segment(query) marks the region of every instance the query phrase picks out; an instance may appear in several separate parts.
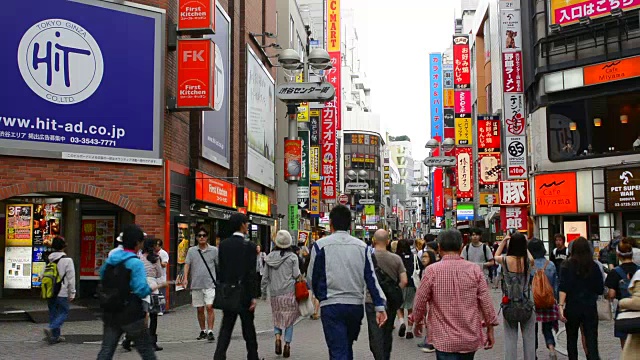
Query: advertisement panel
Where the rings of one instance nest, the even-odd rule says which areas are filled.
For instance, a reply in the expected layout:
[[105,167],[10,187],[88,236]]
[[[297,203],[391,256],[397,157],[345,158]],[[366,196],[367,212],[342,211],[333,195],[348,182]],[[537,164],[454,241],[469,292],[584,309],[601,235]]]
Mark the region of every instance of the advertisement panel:
[[578,213],[577,198],[577,186],[576,173],[571,172],[569,173],[559,173],[540,175],[535,176],[534,182],[535,196],[535,211],[536,215],[550,215]]
[[247,209],[247,212],[259,215],[270,216],[271,214],[270,199],[267,195],[261,194],[251,190],[244,188],[244,204]]
[[526,145],[526,136],[506,136],[506,155],[507,177],[510,179],[514,179],[527,178],[528,176]]
[[505,135],[510,136],[518,136],[525,135],[526,122],[524,114],[524,94],[505,93],[503,98],[505,109],[504,122],[505,120]]
[[311,146],[310,149],[309,173],[311,181],[320,181],[320,156],[321,152],[319,146]]
[[581,17],[587,16],[593,19],[605,16],[610,16],[612,10],[619,9],[628,10],[635,9],[640,7],[640,0],[550,0],[549,4],[550,24],[568,25],[577,23]]
[[114,248],[115,234],[115,217],[111,216],[82,216],[81,237],[80,280],[99,280],[99,271],[108,256],[109,251]]
[[33,205],[29,204],[8,204],[6,207],[6,247],[17,247],[21,246],[32,247],[33,222]]
[[337,109],[334,101],[326,104],[322,111],[321,130],[321,160],[320,162],[322,178],[322,199],[330,203],[335,202],[337,193],[336,184],[336,175],[337,169],[336,152],[337,148],[336,143],[336,121]]
[[478,162],[479,182],[481,190],[490,189],[496,188],[497,183],[500,179],[500,158],[501,154],[497,152],[491,153],[486,152],[478,153]]
[[285,139],[284,146],[284,175],[285,181],[296,181],[296,182],[300,179],[302,172],[302,140],[297,140]]
[[455,149],[457,162],[456,168],[457,182],[457,192],[456,197],[458,202],[469,202],[473,200],[474,189],[473,186],[473,174],[472,170],[473,154],[472,148],[468,147],[464,148],[460,147]]
[[321,190],[321,186],[317,184],[313,184],[310,188],[311,188],[310,193],[310,199],[309,214],[314,217],[318,217],[320,213],[320,204]]
[[12,86],[4,86],[0,93],[0,154],[148,165],[161,165],[161,136],[164,106],[165,15],[150,8],[145,9],[102,1],[88,0],[82,2],[66,1],[33,0],[7,2],[0,18],[3,23],[11,24],[0,39],[0,45],[6,56],[0,58],[3,82]]
[[275,101],[275,82],[269,72],[258,58],[251,46],[247,44],[247,113],[247,136],[248,140],[247,167],[247,177],[261,184],[273,189],[275,185]]
[[298,131],[298,136],[302,143],[301,171],[300,179],[298,182],[298,204],[301,209],[307,209],[309,204],[309,159],[310,155],[309,140],[309,131],[303,131]]
[[471,110],[472,103],[471,94],[471,90],[463,90],[461,91],[456,91],[454,96],[455,98],[454,110],[455,110],[456,117],[470,116],[472,111]]
[[499,152],[501,140],[500,125],[500,121],[499,117],[490,117],[480,116],[477,123],[478,149],[479,152]]
[[230,105],[231,88],[230,84],[231,80],[231,64],[230,59],[231,47],[230,42],[231,26],[231,22],[229,17],[221,6],[217,4],[215,13],[216,19],[216,34],[207,36],[215,42],[215,65],[214,88],[214,111],[204,111],[202,116],[201,133],[202,137],[201,152],[202,157],[226,168],[229,168],[230,151],[229,146],[230,120],[231,116]]
[[[333,85],[335,89],[341,89],[341,66],[342,62],[341,51],[341,13],[340,0],[326,0],[327,18],[326,39],[327,43],[327,47],[333,67],[327,71],[327,81]],[[334,119],[336,130],[342,130],[341,121],[342,120],[341,113],[342,110],[341,91],[337,91],[337,95],[332,102],[325,104],[335,108]]]
[[500,209],[501,229],[504,233],[510,229],[514,229],[518,231],[523,231],[523,232],[528,230],[528,211],[527,207],[501,207]]
[[215,70],[215,45],[211,39],[178,39],[177,52],[178,56],[177,69],[177,87],[176,107],[183,110],[198,109],[214,110],[214,92],[215,88],[214,84]]
[[430,79],[431,84],[430,88],[430,92],[431,137],[439,140],[439,141],[443,140],[443,129],[444,125],[443,116],[443,94],[442,71],[442,54],[438,53],[432,53],[429,55],[430,67]]
[[215,33],[216,27],[215,4],[215,0],[178,0],[178,10],[177,31],[183,33]]
[[503,53],[503,88],[505,93],[522,93],[524,90],[524,85],[522,69],[522,52],[514,52],[512,53]]
[[500,181],[499,186],[499,190],[500,206],[518,206],[527,205],[530,203],[529,188],[529,184],[527,180],[516,180],[512,181]]
[[583,72],[584,85],[591,85],[634,78],[640,76],[640,56],[632,57],[584,67]]
[[14,247],[6,246],[4,255],[5,259],[4,270],[4,288],[9,289],[30,289],[32,284],[31,269],[32,250],[31,247]]
[[205,174],[200,171],[196,171],[195,176],[195,198],[196,200],[236,209],[236,194],[237,190],[235,185],[232,183],[218,179],[209,175]]
[[454,77],[454,85],[455,89],[468,89],[470,86],[470,68],[469,39],[468,35],[453,35],[453,43],[454,71],[453,69]]
[[502,37],[502,47],[503,53],[505,50],[516,51],[522,51],[522,38],[521,19],[519,10],[501,10],[500,14]]
[[62,217],[62,198],[36,198],[34,199],[29,199],[28,201],[35,204],[33,214],[33,233],[32,245],[35,246],[50,245],[52,240],[55,236],[60,235],[60,224]]
[[[454,110],[453,105],[453,103],[451,108],[446,108],[443,110],[444,118],[444,122],[445,132],[446,133],[448,128],[454,128],[455,124],[455,114]],[[445,138],[449,137],[445,134]]]
[[640,168],[606,169],[605,182],[606,207],[608,212],[631,210],[635,210],[640,209]]
[[456,145],[471,145],[473,136],[472,127],[472,118],[455,118],[455,141]]
[[456,208],[457,220],[460,221],[472,221],[474,216],[474,208],[473,204],[457,204]]

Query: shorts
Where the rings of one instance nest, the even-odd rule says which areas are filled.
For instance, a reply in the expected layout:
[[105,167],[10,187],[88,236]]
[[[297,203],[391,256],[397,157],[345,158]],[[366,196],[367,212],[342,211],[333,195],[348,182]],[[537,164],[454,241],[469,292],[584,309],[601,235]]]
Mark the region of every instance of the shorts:
[[416,293],[416,288],[414,287],[406,287],[402,289],[404,301],[401,307],[401,309],[410,310],[408,309],[413,309],[414,300]]
[[208,289],[195,289],[191,290],[192,304],[193,307],[203,307],[206,305],[213,305],[214,300],[215,296],[215,288],[210,288]]

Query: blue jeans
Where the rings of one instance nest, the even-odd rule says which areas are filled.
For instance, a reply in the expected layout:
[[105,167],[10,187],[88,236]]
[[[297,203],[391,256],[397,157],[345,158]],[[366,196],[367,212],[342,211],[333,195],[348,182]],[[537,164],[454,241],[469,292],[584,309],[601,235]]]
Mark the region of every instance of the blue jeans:
[[362,320],[364,317],[364,305],[359,305],[334,304],[322,307],[321,318],[323,329],[331,360],[353,360],[353,350],[352,348],[353,342],[357,340],[360,330]]
[[[289,344],[292,342],[294,326],[292,325],[291,325],[284,330],[284,339],[285,343]],[[274,327],[274,331],[275,335],[282,335],[282,329]]]
[[53,338],[56,339],[60,336],[61,332],[60,329],[63,324],[68,317],[69,309],[68,297],[57,297],[52,299],[48,299],[49,319],[49,327],[52,332]]
[[451,353],[443,352],[436,350],[436,359],[439,360],[473,360],[475,355],[475,352],[469,353]]

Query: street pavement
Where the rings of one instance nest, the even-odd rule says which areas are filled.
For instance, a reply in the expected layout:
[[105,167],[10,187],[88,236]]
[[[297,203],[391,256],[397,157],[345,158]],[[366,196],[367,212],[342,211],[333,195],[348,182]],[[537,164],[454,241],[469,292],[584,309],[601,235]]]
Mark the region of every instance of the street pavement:
[[[0,324],[0,359],[13,359],[19,358],[44,359],[48,358],[63,359],[95,359],[100,347],[102,325],[100,321],[71,322],[64,325],[62,332],[67,338],[67,342],[51,346],[42,341],[43,335],[42,331],[43,325],[24,322],[9,322]],[[159,318],[159,339],[165,350],[157,353],[159,359],[212,359],[216,344],[201,340],[195,340],[199,331],[193,307],[186,306]],[[327,359],[328,355],[320,321],[301,319],[295,327],[291,359]],[[271,313],[268,301],[259,301],[255,322],[258,333],[260,355],[268,359],[279,359],[274,353],[274,339],[272,333]],[[613,322],[601,322],[599,328],[599,346],[601,358],[605,360],[618,360],[620,355],[619,341],[613,337]],[[408,340],[399,338],[396,332],[394,339],[392,359],[435,359],[435,354],[423,354],[417,347],[419,339]],[[239,318],[228,354],[228,359],[246,359],[245,347],[240,328]],[[476,359],[485,360],[503,359],[503,336],[502,325],[496,329],[496,345],[493,350],[481,351],[476,355]],[[364,320],[359,340],[354,345],[355,359],[373,359],[369,351],[366,322]],[[139,358],[135,352],[129,353],[119,348],[114,359],[135,359]],[[492,290],[492,296],[497,309],[501,295],[498,290]],[[548,359],[547,349],[538,349],[538,359]],[[222,315],[216,311],[216,338]],[[558,343],[562,348],[567,342],[562,331]],[[541,333],[538,341],[544,342]],[[567,359],[561,354],[558,359]],[[521,354],[518,359],[523,359]]]

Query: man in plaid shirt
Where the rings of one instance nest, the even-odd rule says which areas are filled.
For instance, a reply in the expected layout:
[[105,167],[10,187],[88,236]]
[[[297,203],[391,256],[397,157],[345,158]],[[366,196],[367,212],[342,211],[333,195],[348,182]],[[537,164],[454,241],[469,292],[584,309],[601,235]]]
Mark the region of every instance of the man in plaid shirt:
[[[436,349],[437,360],[464,360],[473,359],[476,351],[482,348],[489,349],[494,346],[494,326],[498,325],[497,318],[483,273],[478,266],[463,259],[460,255],[463,245],[462,234],[456,229],[442,232],[437,236],[440,247],[441,261],[426,268],[415,299],[413,317],[416,334],[422,330],[428,305],[428,337]],[[483,335],[483,326],[486,326],[486,339]]]

